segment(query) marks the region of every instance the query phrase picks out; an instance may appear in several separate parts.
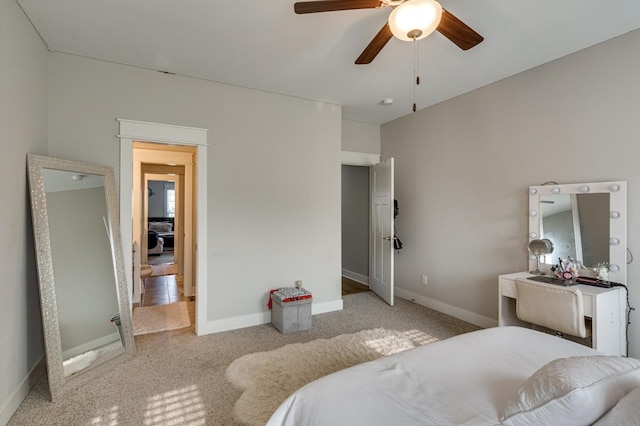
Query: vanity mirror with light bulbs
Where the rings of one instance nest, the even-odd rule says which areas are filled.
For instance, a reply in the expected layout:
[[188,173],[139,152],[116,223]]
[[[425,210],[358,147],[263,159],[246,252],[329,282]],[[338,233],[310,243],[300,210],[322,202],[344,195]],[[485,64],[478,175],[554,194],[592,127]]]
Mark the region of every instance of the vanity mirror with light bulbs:
[[[549,184],[529,187],[528,225],[528,242],[539,240],[549,240],[553,248],[551,253],[538,256],[528,250],[528,270],[499,276],[499,304],[498,322],[500,327],[513,325],[534,328],[538,325],[521,320],[518,314],[518,288],[521,282],[540,287],[533,307],[541,313],[541,317],[558,319],[557,324],[585,321],[589,324],[589,334],[584,343],[608,355],[623,356],[627,353],[626,327],[627,297],[627,202],[625,181],[565,184]],[[606,265],[609,284],[613,282],[613,287],[603,287],[553,279],[550,269],[562,259],[570,258],[579,266],[578,276],[595,278],[599,266]],[[556,303],[559,294],[575,293],[572,305],[560,305]],[[538,259],[540,263],[539,273],[544,273],[541,283],[532,271],[538,271]],[[574,315],[566,315],[570,308]]]
[[66,391],[76,388],[133,356],[134,343],[119,224],[113,168],[106,166],[29,154],[27,158],[35,246],[49,386],[51,398],[54,402],[60,399]]
[[[540,185],[529,187],[529,240],[545,238],[551,240],[555,248],[553,253],[541,257],[541,262],[547,269],[552,265],[558,263],[558,258],[572,258],[585,267],[579,273],[592,275],[594,266],[607,263],[609,267],[609,281],[627,284],[627,251],[626,236],[627,230],[626,207],[627,202],[625,181],[589,183]],[[535,256],[529,255],[529,267],[534,267],[536,263]]]

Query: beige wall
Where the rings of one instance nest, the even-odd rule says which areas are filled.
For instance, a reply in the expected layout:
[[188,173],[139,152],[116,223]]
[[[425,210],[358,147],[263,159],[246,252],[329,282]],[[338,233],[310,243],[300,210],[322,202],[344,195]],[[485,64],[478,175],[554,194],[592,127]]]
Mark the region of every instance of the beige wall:
[[4,424],[25,395],[28,388],[27,376],[44,355],[41,326],[38,291],[26,174],[26,153],[46,153],[47,87],[47,51],[44,45],[14,0],[0,0],[0,150],[0,169],[3,177],[0,181],[0,256],[2,268],[2,296],[0,300],[0,400],[0,424]]
[[[402,230],[404,249],[396,258],[396,285],[427,302],[459,311],[480,322],[497,319],[497,275],[527,269],[527,187],[549,181],[563,183],[620,180],[628,180],[628,246],[636,257],[640,256],[637,219],[640,206],[639,134],[640,66],[640,31],[636,31],[389,123],[382,126],[382,155],[396,157],[396,198],[402,201],[402,213],[398,218],[398,228]],[[637,261],[628,266],[632,305],[640,308],[640,272]],[[640,319],[637,313],[632,317],[630,354],[640,357]],[[420,276],[427,273],[429,286],[420,285]]]
[[380,126],[378,125],[363,123],[347,120],[342,120],[342,127],[341,135],[342,139],[342,150],[345,151],[380,154]]
[[53,52],[50,56],[49,85],[49,150],[52,155],[110,165],[119,173],[118,118],[209,128],[207,199],[208,215],[208,320],[212,322],[268,315],[266,305],[270,289],[291,285],[299,279],[314,295],[314,303],[341,303],[340,276],[340,194],[341,110],[338,106],[156,72]]

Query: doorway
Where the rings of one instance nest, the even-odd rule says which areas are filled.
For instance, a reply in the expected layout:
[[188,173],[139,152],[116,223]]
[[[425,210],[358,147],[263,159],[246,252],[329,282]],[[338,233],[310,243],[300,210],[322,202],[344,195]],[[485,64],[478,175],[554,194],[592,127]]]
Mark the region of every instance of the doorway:
[[[144,224],[147,224],[147,256],[140,261],[159,268],[161,264],[166,269],[173,265],[177,275],[177,268],[180,262],[178,257],[182,250],[175,232],[179,227],[179,212],[178,205],[183,201],[176,185],[179,176],[167,170],[167,174],[148,173],[144,172],[147,189],[147,200]],[[185,168],[181,168],[182,175]]]
[[341,176],[342,200],[342,295],[369,291],[369,238],[370,224],[369,220],[370,190],[369,166],[342,165]]
[[[343,264],[342,274],[344,283],[346,279],[355,283],[365,284],[390,305],[394,305],[394,253],[397,239],[394,226],[394,159],[390,158],[380,162],[380,155],[342,151],[342,242]],[[348,269],[354,264],[349,256],[363,252],[367,253],[368,269],[364,269],[361,265],[357,266],[361,271],[366,270],[366,274]],[[355,199],[360,199],[359,205],[363,207],[365,194],[367,198],[367,211],[360,207],[362,213],[351,218],[352,213],[347,206]],[[352,241],[362,241],[362,235],[368,235],[368,250],[360,249],[350,253]],[[362,173],[360,188],[354,192],[350,186],[348,175]],[[366,217],[369,229],[363,234],[361,230]],[[351,168],[348,166],[366,166],[366,171],[362,169],[358,173],[358,168]],[[353,229],[358,229],[359,236],[352,236]],[[349,291],[343,283],[343,294],[349,294]],[[368,185],[363,181],[368,174]]]
[[[193,166],[197,160],[195,147],[185,146],[173,146],[142,142],[133,142],[133,174],[135,183],[133,194],[133,223],[132,244],[139,243],[141,269],[149,265],[152,271],[150,276],[141,283],[138,306],[152,306],[170,304],[182,301],[194,301],[195,295],[194,280],[194,247],[195,183]],[[191,306],[192,317],[195,322],[195,307]]]
[[[180,219],[184,198],[179,190],[178,182],[184,174],[184,167],[179,166],[169,166],[171,168],[163,168],[159,165],[152,165],[144,164],[143,169],[143,174],[147,189],[147,200],[143,222],[147,227],[147,254],[146,259],[141,259],[141,263],[149,265],[152,269],[151,275],[146,279],[139,306],[152,306],[175,303],[181,301],[190,301],[185,297],[181,271],[182,245],[180,233],[175,231],[181,228]],[[154,169],[152,173],[149,169],[150,165]],[[156,173],[161,171],[167,174]],[[178,170],[171,170],[178,167]]]
[[[192,257],[194,278],[192,291],[197,290],[198,296],[195,303],[195,329],[197,336],[213,332],[208,323],[207,309],[208,273],[207,256],[208,252],[207,231],[207,170],[208,146],[207,137],[208,129],[124,119],[118,117],[119,131],[117,136],[120,141],[120,211],[122,242],[128,242],[123,245],[126,278],[132,307],[134,302],[142,271],[137,267],[136,256],[133,245],[127,243],[133,241],[134,229],[134,206],[132,194],[140,183],[139,174],[134,177],[133,143],[137,141],[142,141],[179,147],[188,146],[195,148],[194,163],[190,164],[194,171],[193,176],[197,184],[186,188],[195,188],[195,199],[204,201],[196,204],[192,222],[194,240],[190,241],[194,252]],[[164,163],[171,163],[170,159]]]

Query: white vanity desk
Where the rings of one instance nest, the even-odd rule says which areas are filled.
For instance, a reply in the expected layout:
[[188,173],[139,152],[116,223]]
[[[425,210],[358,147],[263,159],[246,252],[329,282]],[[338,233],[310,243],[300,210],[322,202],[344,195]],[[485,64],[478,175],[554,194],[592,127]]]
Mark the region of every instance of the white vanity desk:
[[[604,288],[580,284],[572,287],[580,289],[583,294],[585,316],[592,319],[592,347],[608,355],[626,356],[626,290],[622,287]],[[520,272],[499,276],[499,326],[517,325],[530,328],[531,324],[519,320],[516,315],[516,301],[518,297],[515,280],[522,279],[532,276],[530,272]],[[553,284],[549,284],[533,281],[528,281],[536,285],[558,287]]]

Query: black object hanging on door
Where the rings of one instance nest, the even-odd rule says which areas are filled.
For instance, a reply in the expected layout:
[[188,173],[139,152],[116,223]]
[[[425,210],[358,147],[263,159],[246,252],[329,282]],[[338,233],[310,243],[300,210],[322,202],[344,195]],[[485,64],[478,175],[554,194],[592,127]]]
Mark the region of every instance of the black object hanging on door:
[[403,248],[403,245],[397,234],[397,233],[395,225],[395,220],[399,213],[398,201],[394,199],[394,239],[393,237],[394,245],[394,249],[398,251]]

